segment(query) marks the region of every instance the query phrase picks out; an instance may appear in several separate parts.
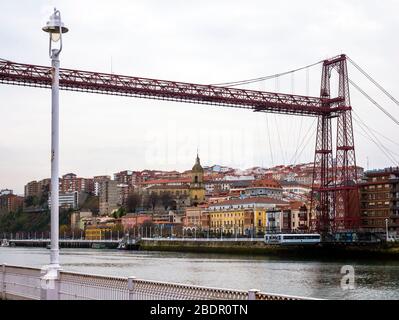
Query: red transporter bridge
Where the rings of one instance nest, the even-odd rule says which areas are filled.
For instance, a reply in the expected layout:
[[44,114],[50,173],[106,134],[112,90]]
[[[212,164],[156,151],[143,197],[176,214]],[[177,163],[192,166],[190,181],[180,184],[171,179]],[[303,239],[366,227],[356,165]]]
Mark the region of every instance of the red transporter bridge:
[[[352,123],[352,119],[347,68],[347,59],[344,55],[323,61],[323,66],[320,97],[315,97],[257,91],[212,85],[204,85],[101,73],[67,69],[60,69],[60,89],[65,90],[175,101],[249,109],[256,112],[261,112],[318,117],[313,177],[312,200],[315,210],[311,220],[311,228],[322,233],[334,232],[344,230],[356,230],[359,226],[358,192],[356,184],[357,178],[355,152]],[[51,67],[15,63],[7,60],[0,60],[0,83],[15,85],[47,88],[51,88]],[[336,153],[334,158],[332,144],[332,119],[337,119],[337,130]],[[334,70],[338,73],[338,91],[333,95],[330,88],[331,75]]]

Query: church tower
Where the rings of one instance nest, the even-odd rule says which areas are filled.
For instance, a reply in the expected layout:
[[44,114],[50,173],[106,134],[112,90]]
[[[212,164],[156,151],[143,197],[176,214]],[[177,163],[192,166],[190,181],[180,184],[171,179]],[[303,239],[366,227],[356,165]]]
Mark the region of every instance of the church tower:
[[196,161],[192,169],[191,175],[190,192],[190,199],[191,205],[197,206],[199,204],[204,202],[205,200],[205,190],[203,178],[204,176],[204,170],[201,165],[200,163],[200,159],[197,152],[197,156]]

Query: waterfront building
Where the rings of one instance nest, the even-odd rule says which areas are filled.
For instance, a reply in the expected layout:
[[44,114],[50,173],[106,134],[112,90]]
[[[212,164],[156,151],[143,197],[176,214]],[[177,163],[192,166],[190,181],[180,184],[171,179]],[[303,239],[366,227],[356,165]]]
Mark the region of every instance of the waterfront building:
[[121,218],[121,221],[124,231],[137,227],[145,222],[152,222],[152,216],[149,214],[141,214],[129,213],[127,214]]
[[310,220],[308,215],[309,213],[307,209],[307,207],[305,203],[301,201],[290,201],[290,206],[289,208],[291,212],[291,231],[296,232],[303,232],[309,229],[309,222]]
[[184,219],[183,228],[185,230],[198,230],[202,229],[201,217],[204,211],[204,207],[202,206],[198,206],[196,207],[189,207],[185,208],[185,215]]
[[376,232],[385,232],[386,224],[386,219],[388,219],[388,228],[391,233],[398,233],[399,223],[399,167],[394,168],[388,168],[380,170],[368,171],[365,174],[364,180],[360,187],[360,201],[361,229]]
[[264,231],[267,233],[290,233],[293,231],[292,224],[292,211],[288,208],[276,207],[274,208],[267,209],[266,214],[266,228]]
[[200,226],[202,231],[208,232],[210,229],[210,216],[208,211],[207,210],[203,210],[200,217]]
[[268,221],[267,218],[267,210],[278,207],[288,207],[289,203],[284,201],[268,197],[252,197],[254,198],[234,199],[218,203],[210,204],[207,210],[209,217],[209,227],[211,231],[218,233],[245,235],[255,234],[265,232]]
[[92,226],[87,226],[85,230],[85,240],[102,240],[106,239],[107,235],[111,233],[112,227],[108,225],[90,225]]

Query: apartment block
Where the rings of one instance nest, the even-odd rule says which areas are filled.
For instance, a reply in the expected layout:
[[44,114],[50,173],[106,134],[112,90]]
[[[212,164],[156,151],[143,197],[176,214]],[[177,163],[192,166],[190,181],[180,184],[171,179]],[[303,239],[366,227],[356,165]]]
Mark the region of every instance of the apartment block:
[[364,176],[364,181],[360,185],[361,228],[369,231],[380,232],[384,232],[386,228],[386,223],[388,223],[389,232],[397,233],[399,226],[399,167],[394,168],[388,168],[380,170],[371,171],[367,171]]
[[23,197],[13,194],[13,190],[5,189],[0,191],[0,214],[4,213],[15,212],[19,210],[19,209],[23,207],[24,197]]
[[94,180],[85,178],[77,177],[77,175],[73,173],[69,173],[67,174],[62,176],[62,178],[60,181],[60,192],[66,193],[73,192],[78,191],[76,192],[81,192],[94,193]]
[[118,182],[113,180],[103,181],[100,187],[99,203],[100,215],[109,215],[119,208],[120,204],[120,189],[118,186]]

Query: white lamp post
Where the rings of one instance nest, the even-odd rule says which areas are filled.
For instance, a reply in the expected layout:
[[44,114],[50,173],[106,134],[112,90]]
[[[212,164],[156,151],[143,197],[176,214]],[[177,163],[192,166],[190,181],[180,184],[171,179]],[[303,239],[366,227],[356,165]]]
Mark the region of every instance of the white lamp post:
[[62,50],[62,34],[68,32],[68,30],[61,21],[61,15],[59,11],[54,8],[54,12],[50,17],[50,19],[42,30],[49,34],[49,54],[52,64],[52,99],[51,138],[51,221],[51,243],[50,264],[49,269],[56,270],[60,269],[59,260],[59,64],[60,66],[59,56]]

